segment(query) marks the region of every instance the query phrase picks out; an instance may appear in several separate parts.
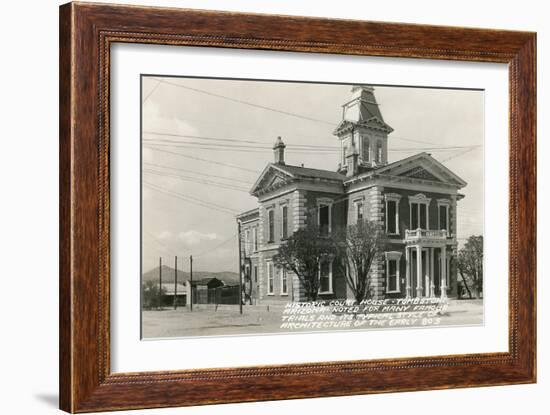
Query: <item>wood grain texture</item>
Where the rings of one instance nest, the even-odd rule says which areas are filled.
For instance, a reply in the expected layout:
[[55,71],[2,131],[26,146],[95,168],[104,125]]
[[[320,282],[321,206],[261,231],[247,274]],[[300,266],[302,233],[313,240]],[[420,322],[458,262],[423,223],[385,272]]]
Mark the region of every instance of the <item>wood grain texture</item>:
[[[534,33],[356,21],[79,3],[70,3],[60,8],[60,407],[67,412],[79,412],[329,396],[535,382],[536,376],[536,273],[536,37]],[[109,299],[110,230],[109,213],[109,89],[110,45],[117,42],[233,48],[509,63],[510,75],[510,292],[509,297],[510,311],[509,352],[469,355],[303,364],[276,366],[119,374],[110,372]]]

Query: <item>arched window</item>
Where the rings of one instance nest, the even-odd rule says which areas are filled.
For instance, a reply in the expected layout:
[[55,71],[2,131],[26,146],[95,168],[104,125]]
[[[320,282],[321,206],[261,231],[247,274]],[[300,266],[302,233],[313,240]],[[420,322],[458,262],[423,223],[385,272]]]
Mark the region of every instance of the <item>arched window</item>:
[[369,161],[370,157],[370,143],[368,139],[369,138],[364,138],[363,145],[363,157],[362,157],[364,161]]
[[382,162],[382,144],[383,143],[379,142],[377,143],[376,160],[377,163]]

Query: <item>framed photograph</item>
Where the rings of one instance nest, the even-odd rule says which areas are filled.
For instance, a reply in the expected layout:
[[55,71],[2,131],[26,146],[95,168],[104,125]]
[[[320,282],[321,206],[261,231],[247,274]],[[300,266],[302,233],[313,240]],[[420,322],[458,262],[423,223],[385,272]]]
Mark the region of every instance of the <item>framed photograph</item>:
[[70,413],[527,383],[536,382],[536,65],[535,33],[113,5],[70,3],[60,7],[60,408]]

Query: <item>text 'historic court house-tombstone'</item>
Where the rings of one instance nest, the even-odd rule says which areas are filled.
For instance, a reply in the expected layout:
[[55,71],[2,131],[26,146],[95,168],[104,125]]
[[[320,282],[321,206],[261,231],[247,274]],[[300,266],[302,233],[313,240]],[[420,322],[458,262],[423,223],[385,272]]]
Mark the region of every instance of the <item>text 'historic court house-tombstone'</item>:
[[[353,86],[349,101],[343,104],[342,119],[334,132],[340,147],[340,163],[334,171],[285,164],[285,143],[278,137],[274,146],[274,161],[266,166],[249,193],[258,199],[258,208],[243,213],[237,216],[241,231],[241,251],[246,298],[258,303],[305,301],[304,291],[297,276],[275,265],[273,259],[282,241],[309,222],[318,225],[321,233],[330,234],[335,229],[367,219],[377,222],[383,227],[387,237],[385,252],[374,261],[371,268],[371,292],[373,298],[437,297],[456,296],[457,292],[457,203],[463,196],[459,192],[467,183],[427,153],[423,152],[397,161],[388,160],[388,141],[393,130],[384,120],[374,94],[374,88],[369,86]],[[333,263],[336,259],[319,264],[319,299],[354,299],[344,278]]]

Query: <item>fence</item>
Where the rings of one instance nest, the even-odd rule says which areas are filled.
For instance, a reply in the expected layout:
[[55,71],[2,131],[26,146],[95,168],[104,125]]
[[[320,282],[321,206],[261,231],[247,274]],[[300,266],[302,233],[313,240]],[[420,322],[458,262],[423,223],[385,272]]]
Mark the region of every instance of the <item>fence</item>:
[[223,286],[215,288],[203,288],[193,287],[193,304],[239,304],[239,285],[233,286]]

